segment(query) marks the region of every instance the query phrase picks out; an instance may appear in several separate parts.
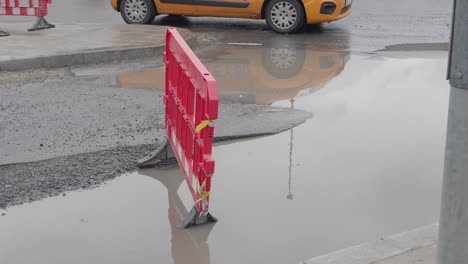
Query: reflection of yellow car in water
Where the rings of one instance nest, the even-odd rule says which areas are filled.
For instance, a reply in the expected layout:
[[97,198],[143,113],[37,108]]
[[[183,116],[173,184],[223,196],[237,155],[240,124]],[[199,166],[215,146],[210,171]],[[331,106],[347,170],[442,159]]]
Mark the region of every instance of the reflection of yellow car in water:
[[[320,46],[317,42],[299,46],[293,44],[285,38],[281,38],[272,45],[268,46],[249,46],[229,45],[221,49],[208,52],[205,57],[204,64],[217,80],[219,92],[222,99],[268,105],[276,101],[289,99],[294,97],[302,90],[307,89],[314,91],[319,89],[332,79],[341,73],[349,59],[349,52],[337,51],[327,45]],[[164,70],[160,68],[138,72],[122,73],[117,76],[117,86],[125,88],[136,88],[164,90]]]
[[315,24],[323,22],[329,22],[341,19],[349,14],[351,9],[352,0],[110,0],[112,6],[115,10],[120,12],[123,18],[127,23],[150,24],[158,14],[184,15],[191,16],[204,16],[266,19],[268,25],[275,31],[281,33],[289,33],[298,31],[305,24]]

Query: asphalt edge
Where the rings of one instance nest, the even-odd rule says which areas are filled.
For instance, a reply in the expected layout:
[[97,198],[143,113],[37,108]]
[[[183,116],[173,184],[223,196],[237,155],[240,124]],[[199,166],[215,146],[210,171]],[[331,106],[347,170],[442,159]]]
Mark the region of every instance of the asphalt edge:
[[347,248],[328,254],[299,262],[299,264],[372,264],[377,263],[380,261],[407,253],[417,249],[437,244],[438,228],[438,224],[433,224],[402,233],[389,236],[376,241],[370,242]]
[[[162,57],[165,50],[165,46],[163,43],[162,45],[152,46],[135,47],[116,49],[105,49],[64,54],[34,58],[0,61],[0,71],[10,71],[10,72],[31,70],[40,68],[47,69],[51,69],[60,68],[83,65],[93,65],[102,63],[119,62],[129,60],[139,59],[153,57]],[[193,35],[185,39],[185,40],[191,48],[197,48],[199,42],[196,36]]]

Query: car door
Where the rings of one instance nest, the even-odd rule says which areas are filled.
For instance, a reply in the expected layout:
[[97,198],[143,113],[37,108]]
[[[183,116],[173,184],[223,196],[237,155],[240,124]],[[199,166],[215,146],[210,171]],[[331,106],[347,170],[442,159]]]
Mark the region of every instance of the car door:
[[196,8],[197,15],[204,16],[230,17],[249,18],[259,18],[261,15],[261,5],[258,4],[264,0],[193,0]]
[[156,5],[158,12],[158,13],[162,14],[183,15],[195,15],[196,13],[195,3],[194,0],[155,0]]

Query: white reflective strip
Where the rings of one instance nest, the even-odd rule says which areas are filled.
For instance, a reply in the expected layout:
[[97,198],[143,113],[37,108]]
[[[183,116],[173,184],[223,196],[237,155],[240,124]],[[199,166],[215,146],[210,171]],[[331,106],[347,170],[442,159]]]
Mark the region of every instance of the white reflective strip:
[[6,9],[4,8],[0,8],[0,15],[6,15]]
[[29,4],[29,0],[19,0],[19,7],[30,7]]
[[196,195],[200,194],[198,192],[198,187],[197,185],[198,181],[194,176],[192,173],[190,176],[192,183],[192,187]]
[[39,7],[39,5],[40,1],[38,0],[36,0],[33,2],[34,6],[35,7]]
[[184,156],[185,162],[185,171],[187,176],[191,174],[189,174],[190,172],[190,167],[188,162],[186,158]]
[[[171,136],[172,140],[173,146],[176,148],[177,144],[176,135],[175,137],[175,133],[173,130],[171,134],[173,135]],[[176,150],[173,150],[177,156],[178,153],[176,153],[177,149],[174,149]]]
[[188,163],[186,158],[184,154],[182,152],[180,156],[180,157],[182,164],[180,165],[182,170],[184,171],[187,176],[189,171],[188,167]]
[[34,16],[35,14],[35,9],[33,8],[28,8],[27,10],[27,14],[31,16]]
[[12,8],[12,11],[13,15],[20,15],[20,8]]
[[5,7],[6,7],[6,0],[0,0],[0,6]]

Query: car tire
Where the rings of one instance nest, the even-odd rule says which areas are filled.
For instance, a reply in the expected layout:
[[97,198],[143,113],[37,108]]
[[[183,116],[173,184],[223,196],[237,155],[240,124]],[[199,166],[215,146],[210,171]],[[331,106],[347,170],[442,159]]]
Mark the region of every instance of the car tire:
[[269,27],[274,31],[280,33],[295,33],[300,29],[304,27],[305,21],[305,15],[304,10],[302,6],[299,1],[295,0],[271,0],[268,4],[265,10],[265,15],[266,21]]
[[151,24],[154,20],[154,19],[157,14],[156,8],[153,0],[122,0],[120,4],[120,12],[122,17],[127,24]]

